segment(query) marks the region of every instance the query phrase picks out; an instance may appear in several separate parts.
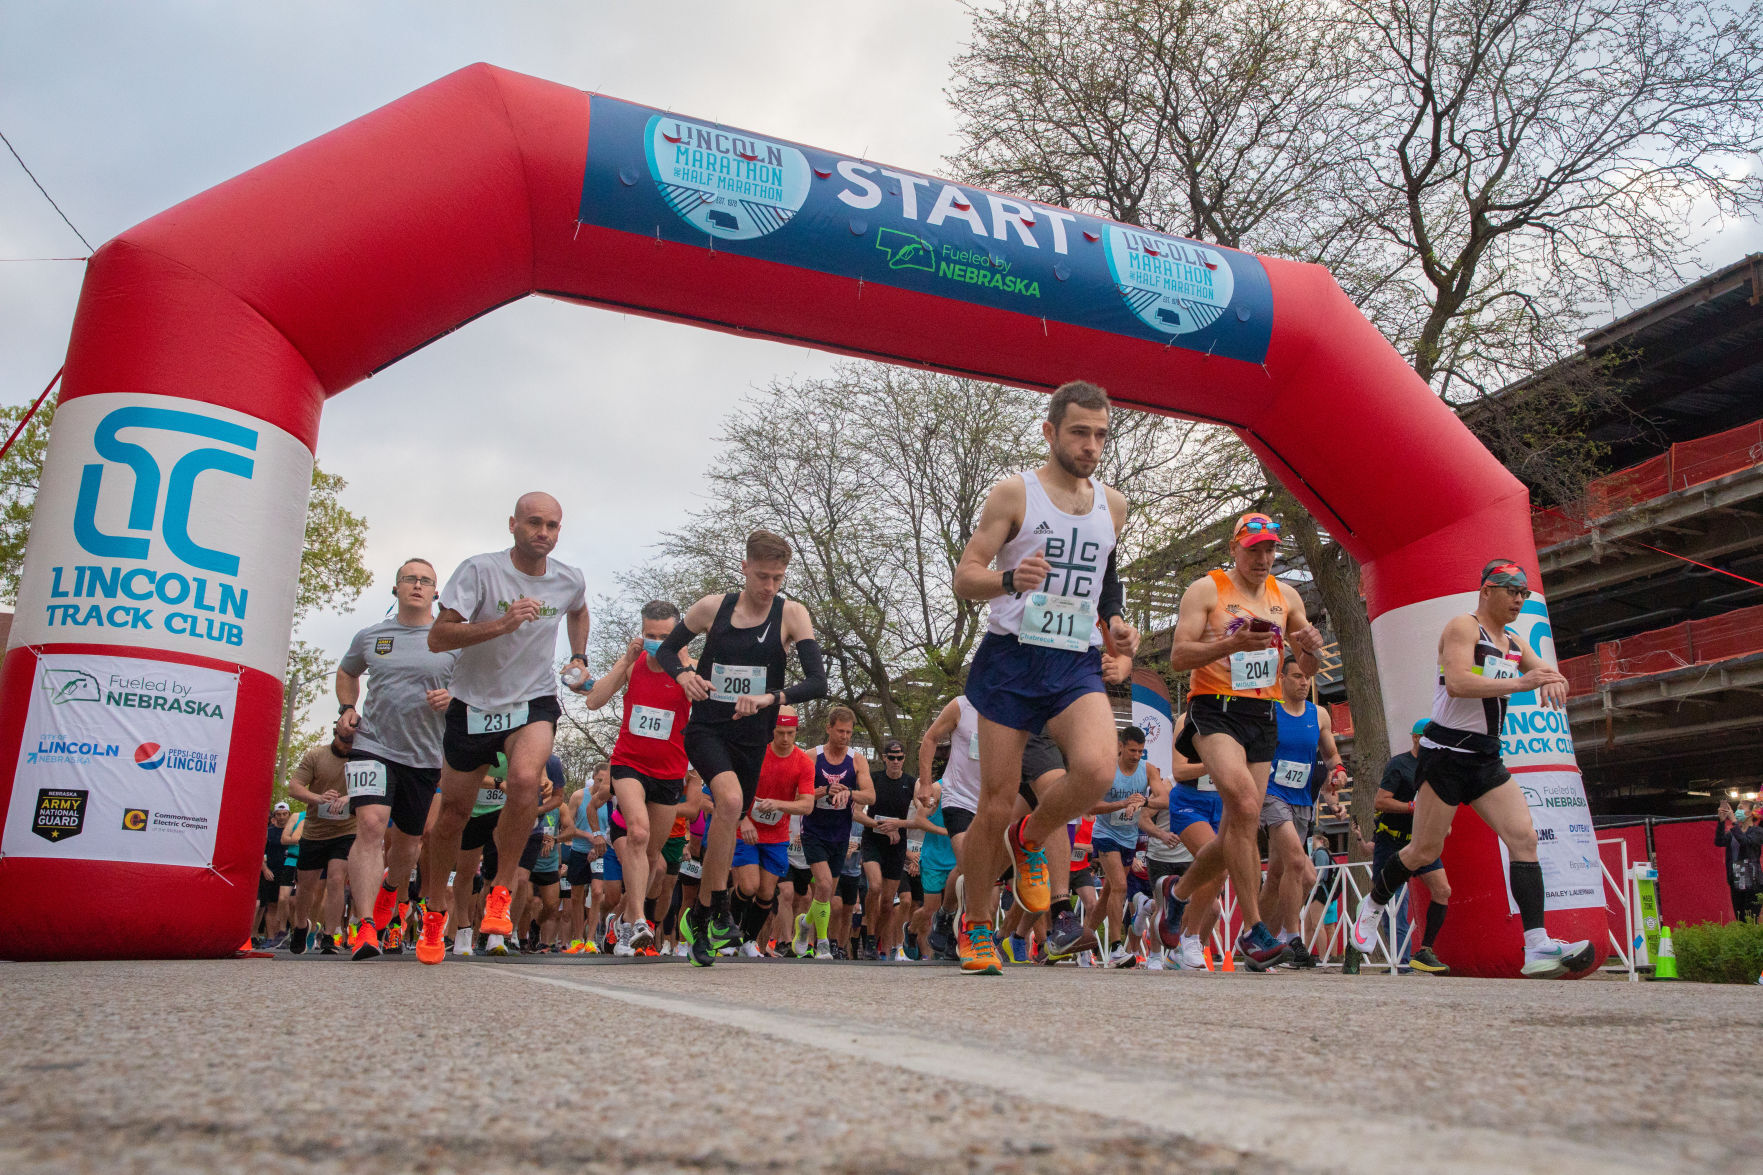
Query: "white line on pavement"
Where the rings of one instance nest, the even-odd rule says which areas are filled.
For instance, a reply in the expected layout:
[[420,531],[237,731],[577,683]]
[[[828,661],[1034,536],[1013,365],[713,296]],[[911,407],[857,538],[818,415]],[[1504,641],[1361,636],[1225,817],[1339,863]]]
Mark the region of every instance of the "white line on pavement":
[[1276,1158],[1301,1168],[1335,1171],[1470,1172],[1540,1170],[1556,1175],[1654,1170],[1659,1166],[1631,1153],[1606,1151],[1568,1141],[1438,1123],[1411,1116],[1356,1111],[1254,1091],[1172,1082],[1150,1074],[1127,1077],[1096,1070],[1077,1077],[1064,1061],[1056,1072],[1020,1062],[1007,1054],[881,1026],[663,994],[623,986],[540,975],[526,967],[500,967],[496,974],[557,986],[942,1079],[970,1083],[1021,1098],[1104,1117],[1211,1144]]

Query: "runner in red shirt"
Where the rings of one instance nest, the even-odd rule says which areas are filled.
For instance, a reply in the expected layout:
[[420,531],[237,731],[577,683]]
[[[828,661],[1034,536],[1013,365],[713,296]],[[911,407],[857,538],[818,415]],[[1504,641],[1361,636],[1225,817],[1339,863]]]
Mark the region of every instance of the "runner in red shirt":
[[777,880],[789,872],[788,848],[791,816],[807,815],[814,805],[814,760],[795,745],[799,720],[793,706],[782,705],[772,739],[765,753],[753,805],[739,825],[733,860],[734,897],[731,907],[745,938],[741,953],[752,958],[761,954],[758,940],[770,915],[777,909]]
[[611,830],[618,865],[622,868],[625,895],[617,922],[618,946],[637,952],[653,944],[653,932],[644,903],[666,872],[661,831],[670,829],[682,799],[688,764],[682,738],[692,704],[676,681],[659,667],[654,655],[680,617],[675,605],[658,599],[645,604],[641,612],[642,631],[607,675],[579,690],[590,709],[598,709],[624,688],[622,723],[611,758],[610,771],[618,815]]

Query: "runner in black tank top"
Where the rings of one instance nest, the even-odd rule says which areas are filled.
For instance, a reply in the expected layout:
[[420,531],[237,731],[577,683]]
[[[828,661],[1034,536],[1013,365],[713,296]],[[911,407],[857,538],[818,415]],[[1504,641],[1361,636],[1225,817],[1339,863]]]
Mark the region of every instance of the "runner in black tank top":
[[[745,584],[739,592],[709,595],[694,603],[655,655],[664,671],[675,677],[694,704],[683,738],[687,756],[704,780],[715,808],[704,842],[699,903],[681,917],[681,932],[696,966],[710,965],[718,948],[739,945],[740,933],[729,911],[728,881],[739,823],[752,804],[780,703],[795,704],[826,695],[826,678],[822,657],[806,607],[781,595],[791,549],[781,537],[761,530],[748,537],[742,568]],[[679,655],[699,632],[708,636],[695,670],[684,667]],[[785,688],[785,654],[794,646],[804,680]]]
[[856,817],[864,826],[861,842],[861,855],[870,897],[865,903],[864,934],[860,957],[867,959],[890,958],[899,942],[904,920],[894,901],[904,877],[909,844],[904,822],[908,819],[917,784],[916,777],[904,771],[905,747],[899,739],[887,739],[882,746],[883,772],[870,774],[876,798]]

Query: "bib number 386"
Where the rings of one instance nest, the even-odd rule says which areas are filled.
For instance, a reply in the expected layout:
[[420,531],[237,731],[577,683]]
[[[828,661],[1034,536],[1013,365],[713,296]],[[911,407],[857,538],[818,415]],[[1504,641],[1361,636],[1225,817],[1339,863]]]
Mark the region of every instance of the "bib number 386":
[[1019,643],[1074,652],[1089,650],[1096,621],[1094,603],[1087,598],[1035,593],[1027,596],[1019,637]]

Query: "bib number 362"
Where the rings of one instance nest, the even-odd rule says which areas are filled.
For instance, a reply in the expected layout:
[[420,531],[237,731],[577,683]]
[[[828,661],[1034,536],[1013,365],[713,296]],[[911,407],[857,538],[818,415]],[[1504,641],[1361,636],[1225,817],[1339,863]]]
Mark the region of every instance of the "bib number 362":
[[725,702],[736,702],[740,697],[766,693],[766,668],[762,666],[725,665],[718,663],[711,666],[712,699]]
[[1280,650],[1274,646],[1259,650],[1239,651],[1231,654],[1230,659],[1232,689],[1241,691],[1271,688],[1275,683],[1280,654]]
[[528,703],[522,702],[513,706],[492,710],[482,710],[468,705],[466,715],[467,733],[473,735],[498,734],[507,733],[527,724],[528,714]]
[[1019,643],[1081,653],[1089,649],[1096,620],[1094,604],[1087,598],[1035,593],[1027,595],[1019,639]]

